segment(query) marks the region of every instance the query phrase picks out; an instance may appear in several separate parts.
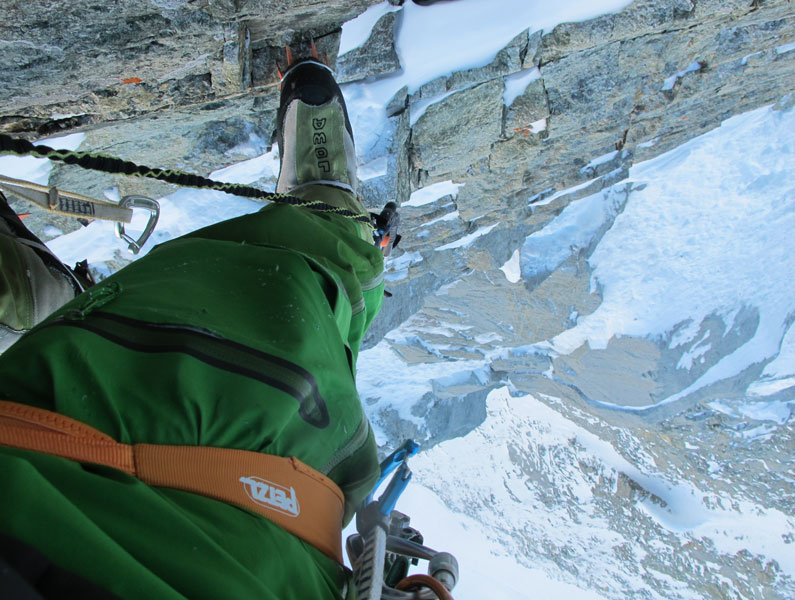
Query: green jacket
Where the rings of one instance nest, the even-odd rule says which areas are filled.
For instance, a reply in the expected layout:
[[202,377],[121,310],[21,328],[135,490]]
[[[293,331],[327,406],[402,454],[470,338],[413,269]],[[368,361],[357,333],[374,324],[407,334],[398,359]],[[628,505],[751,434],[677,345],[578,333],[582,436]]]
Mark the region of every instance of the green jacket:
[[[376,447],[355,388],[355,364],[361,340],[383,301],[382,257],[362,228],[344,217],[273,204],[260,212],[218,224],[164,244],[71,302],[16,343],[0,359],[0,398],[52,410],[86,423],[125,443],[219,446],[296,457],[334,480],[346,495],[346,523],[378,476]],[[149,486],[117,470],[0,446],[0,532],[38,549],[53,563],[123,598],[339,598],[348,576],[343,568],[309,545],[255,513],[191,493]],[[304,194],[343,195],[333,188],[309,189]]]

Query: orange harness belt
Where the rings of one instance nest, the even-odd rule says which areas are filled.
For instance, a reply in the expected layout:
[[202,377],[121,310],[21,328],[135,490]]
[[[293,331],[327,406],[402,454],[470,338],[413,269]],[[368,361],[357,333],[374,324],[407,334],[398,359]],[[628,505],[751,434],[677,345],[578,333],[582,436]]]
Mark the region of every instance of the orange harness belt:
[[344,495],[333,481],[298,460],[242,450],[200,446],[178,446],[143,444],[123,444],[90,426],[65,416],[38,408],[0,400],[0,445],[40,452],[80,462],[104,465],[121,470],[152,486],[173,488],[205,496],[250,510],[267,518],[341,563],[341,529],[344,507]]

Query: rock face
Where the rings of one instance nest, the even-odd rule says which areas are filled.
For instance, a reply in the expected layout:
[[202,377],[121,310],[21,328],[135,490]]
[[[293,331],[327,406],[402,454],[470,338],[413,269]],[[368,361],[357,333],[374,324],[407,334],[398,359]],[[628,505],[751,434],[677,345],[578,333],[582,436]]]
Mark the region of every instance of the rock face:
[[411,160],[418,182],[430,180],[457,170],[464,164],[469,165],[490,151],[491,145],[501,134],[501,123],[494,118],[494,114],[501,114],[503,106],[503,85],[500,77],[445,97],[445,101],[430,105],[412,129],[411,146]]
[[[464,184],[454,202],[459,218],[448,220],[417,241],[424,261],[409,269],[407,280],[394,283],[392,306],[375,328],[374,340],[413,314],[417,307],[417,285],[433,272],[433,289],[457,279],[471,268],[467,257],[452,257],[441,271],[435,271],[424,247],[442,246],[463,229],[498,221],[502,224],[476,243],[477,249],[461,253],[467,256],[486,248],[492,265],[504,264],[519,241],[551,220],[572,200],[597,191],[623,178],[629,165],[660,154],[712,128],[730,116],[775,101],[791,91],[795,52],[780,53],[775,49],[790,41],[795,15],[791,3],[780,1],[748,4],[669,0],[665,2],[634,2],[622,12],[582,23],[564,24],[545,35],[518,35],[490,65],[428,82],[409,97],[407,109],[414,124],[406,134],[412,189],[448,179]],[[508,107],[499,105],[502,84],[538,63],[541,72]],[[592,180],[588,187],[533,211],[530,205],[557,191]],[[404,223],[414,223],[415,209],[409,209]],[[402,109],[398,94],[393,112]]]
[[[630,462],[640,457],[663,473],[686,477],[715,497],[737,490],[759,504],[773,504],[792,516],[791,472],[792,428],[783,425],[766,449],[736,438],[743,419],[710,409],[709,401],[735,402],[765,365],[695,392],[641,417],[604,407],[606,401],[629,408],[656,402],[680,392],[754,334],[760,317],[753,309],[739,311],[730,328],[715,314],[693,325],[709,346],[687,370],[676,366],[700,341],[672,348],[671,339],[613,338],[600,350],[585,345],[566,355],[542,354],[529,347],[569,330],[579,317],[593,313],[604,299],[591,282],[590,254],[625,207],[634,183],[617,185],[633,164],[657,156],[745,111],[778,101],[782,110],[792,109],[795,72],[795,6],[788,0],[636,0],[623,11],[586,22],[563,24],[548,32],[521,32],[485,66],[452,73],[395,95],[386,107],[388,122],[378,143],[360,150],[363,165],[373,172],[360,185],[364,202],[373,209],[393,198],[404,204],[413,190],[450,180],[462,186],[432,203],[402,207],[403,239],[386,273],[391,296],[371,329],[366,347],[384,340],[401,357],[401,368],[416,370],[443,362],[457,365],[451,377],[434,379],[405,414],[364,393],[371,417],[391,441],[411,436],[429,446],[466,434],[485,420],[487,393],[501,385],[540,398],[581,427],[609,441]],[[331,1],[227,0],[202,4],[177,0],[133,1],[99,6],[81,1],[51,2],[45,21],[35,3],[11,3],[0,22],[0,130],[34,137],[79,130],[88,136],[81,147],[156,166],[207,172],[243,158],[249,137],[271,140],[278,99],[276,66],[286,43],[305,45],[311,36],[347,82],[387,76],[401,69],[393,37],[401,12],[384,15],[363,47],[338,57],[339,26],[378,0]],[[550,476],[546,459],[583,469],[575,475],[597,496],[598,516],[626,534],[628,523],[642,521],[635,543],[615,548],[616,573],[636,555],[646,557],[640,598],[684,598],[694,588],[701,597],[792,598],[793,586],[778,569],[745,552],[730,557],[700,543],[684,544],[638,513],[638,499],[664,502],[629,475],[604,473],[586,461],[575,442],[554,451],[524,438],[510,442],[511,462],[540,492],[533,505],[553,505],[566,496],[569,479]],[[587,238],[550,257],[529,236],[543,231],[573,202],[604,190],[606,209]],[[169,192],[168,186],[54,168],[50,183],[96,197],[109,188],[155,196]],[[505,524],[529,561],[553,553],[527,531]],[[587,568],[577,564],[569,547],[561,549],[552,559],[576,580]],[[28,222],[38,234],[53,223],[64,231],[79,225],[35,212]],[[499,269],[515,254],[523,282],[510,282]],[[638,590],[628,585],[621,592],[585,578],[609,597],[626,597]],[[700,440],[705,452],[681,452],[694,437]],[[793,399],[792,388],[780,391],[781,401]],[[506,104],[506,90],[518,87],[517,95]]]
[[[671,340],[621,337],[596,350],[586,345],[567,355],[549,356],[530,348],[573,327],[577,318],[594,312],[602,301],[599,289],[592,289],[589,255],[622,210],[632,187],[610,189],[612,212],[584,245],[570,248],[554,265],[533,264],[525,239],[549,225],[570,203],[610,187],[625,178],[629,167],[676,147],[734,115],[773,102],[790,107],[795,55],[791,49],[795,10],[788,2],[668,2],[635,2],[620,13],[581,23],[561,25],[542,37],[519,36],[491,65],[430,81],[406,99],[397,94],[390,114],[410,113],[411,127],[406,136],[412,190],[447,180],[462,184],[456,196],[446,196],[429,205],[403,207],[405,255],[398,255],[386,280],[393,295],[371,332],[371,343],[387,335],[386,343],[418,378],[427,365],[457,363],[450,377],[437,376],[406,417],[381,398],[369,397],[370,409],[388,439],[411,436],[429,445],[457,437],[485,419],[485,393],[500,385],[547,400],[559,412],[612,443],[633,464],[641,447],[658,469],[674,478],[684,476],[707,495],[732,495],[792,514],[785,473],[793,438],[791,425],[729,416],[711,407],[716,400],[740,404],[763,364],[638,416],[605,406],[645,407],[678,394],[752,337],[760,321],[755,310],[740,311],[730,328],[715,314],[696,324],[697,336],[683,347]],[[648,557],[649,568],[666,574],[660,579],[649,570],[637,574],[651,583],[642,597],[683,597],[662,581],[669,575],[703,597],[786,598],[793,594],[793,582],[775,565],[747,552],[730,557],[699,541],[683,543],[650,522],[630,534],[623,523],[644,521],[632,507],[642,500],[664,505],[644,484],[622,474],[605,495],[604,516],[633,541],[615,552]],[[538,449],[523,447],[512,453],[512,473],[526,473],[525,486],[539,496],[569,484],[549,479],[549,468],[527,463],[538,452],[540,465],[553,456],[570,465],[598,491],[610,477],[585,467],[572,448]],[[503,524],[518,545],[517,556],[532,556],[531,563],[549,556],[578,582],[590,571],[577,551],[552,551],[506,517]],[[438,494],[478,520],[502,510],[486,492],[487,512],[456,503],[456,493],[439,487]],[[509,283],[499,269],[520,248],[523,286]],[[674,564],[712,562],[716,572],[704,578],[692,577]],[[748,442],[741,433],[753,427],[771,428],[771,447]],[[503,86],[518,78],[529,82],[509,106],[501,105]],[[466,247],[444,249],[450,242],[495,226]],[[704,354],[687,369],[678,366],[703,341]],[[527,499],[532,506],[558,505],[561,498]],[[794,399],[791,386],[775,397],[786,403]],[[743,573],[728,586],[720,573]],[[675,559],[654,548],[673,548]],[[517,440],[532,437],[517,427]],[[451,414],[467,415],[467,422],[449,418]],[[700,451],[687,453],[695,438]],[[580,185],[568,194],[556,193]]]
[[550,115],[547,93],[543,79],[537,79],[528,84],[523,93],[513,101],[506,111],[504,126],[504,131],[511,135],[520,134],[527,136],[536,133],[544,134],[547,125],[546,120]]
[[[204,174],[245,157],[233,149],[247,141],[251,132],[270,139],[278,101],[277,61],[284,61],[284,45],[289,43],[299,52],[308,47],[310,36],[315,39],[319,51],[335,61],[341,25],[379,0],[315,3],[308,0],[252,0],[197,3],[180,0],[134,0],[119,3],[49,2],[43,19],[41,4],[14,2],[0,9],[0,80],[0,131],[36,138],[80,129],[88,135],[82,147],[147,165],[192,170]],[[122,194],[141,194],[157,198],[175,189],[157,182],[54,167],[51,184],[99,198],[110,188],[119,187]],[[32,213],[27,224],[45,238],[48,224],[66,233],[80,227],[76,220],[54,216],[28,204],[12,202],[13,207]]]
[[393,73],[400,68],[400,63],[394,43],[394,30],[397,22],[403,12],[389,12],[382,16],[375,25],[368,39],[361,47],[354,49],[340,57],[336,64],[337,80],[341,84],[370,77]]
[[330,1],[321,6],[310,0],[251,0],[196,3],[185,0],[137,0],[102,4],[58,1],[48,3],[45,16],[39,3],[5,2],[0,23],[0,72],[4,84],[0,94],[0,126],[4,130],[42,135],[78,126],[126,119],[155,111],[228,97],[252,86],[252,58],[254,50],[266,46],[283,49],[285,43],[297,44],[313,36],[319,40],[339,30],[340,26],[378,0]]

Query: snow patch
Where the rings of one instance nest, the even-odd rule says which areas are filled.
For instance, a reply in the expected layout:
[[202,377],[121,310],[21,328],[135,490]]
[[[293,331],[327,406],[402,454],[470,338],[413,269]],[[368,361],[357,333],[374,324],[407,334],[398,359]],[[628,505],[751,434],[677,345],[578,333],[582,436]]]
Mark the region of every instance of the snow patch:
[[459,248],[463,247],[467,247],[473,243],[477,239],[491,232],[499,223],[496,223],[492,225],[481,227],[474,232],[455,241],[436,248],[435,251],[441,251]]
[[521,280],[520,259],[520,251],[516,249],[510,259],[500,268],[504,273],[508,281],[512,283],[516,283]]
[[[267,150],[268,146],[266,139],[252,132],[249,132],[247,140],[226,151],[224,155],[231,156],[237,154],[241,154],[248,157],[253,158],[260,156]],[[248,122],[246,129],[251,129],[252,127]]]
[[[23,180],[47,186],[52,165],[50,160],[42,158],[10,156],[0,156],[0,175]],[[74,133],[67,136],[43,139],[33,143],[37,145],[45,145],[53,148],[74,151],[78,149],[87,136],[83,133]]]
[[421,100],[412,105],[410,109],[410,126],[414,126],[418,120],[422,117],[430,106],[438,103],[444,100],[453,94],[464,90],[453,90],[443,94],[426,99]]
[[113,202],[120,203],[121,199],[120,191],[118,187],[113,187],[103,191],[103,195],[109,200]]
[[425,228],[440,222],[445,222],[455,220],[459,218],[460,214],[458,210],[455,210],[422,224],[420,227]]
[[762,51],[757,51],[744,56],[741,61],[741,63],[744,67],[748,62],[752,57],[764,54],[764,52]]
[[795,280],[791,275],[791,258],[795,251],[795,196],[795,114],[766,107],[731,118],[714,130],[652,160],[632,166],[629,181],[646,183],[645,189],[632,191],[627,206],[592,254],[593,281],[601,287],[604,301],[595,312],[578,320],[578,325],[553,339],[554,349],[568,354],[586,342],[593,348],[604,348],[613,336],[663,337],[687,317],[694,329],[710,314],[733,315],[740,306],[759,310],[759,325],[752,339],[708,369],[694,384],[662,402],[672,402],[717,381],[737,375],[750,366],[770,360],[784,350],[781,361],[771,368],[770,376],[789,376],[795,372],[791,337],[784,340],[795,305]]
[[521,249],[521,268],[523,278],[528,281],[542,274],[552,272],[572,255],[589,246],[597,232],[615,218],[619,207],[618,202],[622,195],[610,193],[610,190],[605,190],[572,202],[554,219],[542,229],[527,237]]
[[391,269],[397,270],[406,269],[411,266],[422,262],[423,258],[421,252],[406,252],[398,257],[390,260],[389,267]]
[[695,343],[687,352],[683,353],[677,365],[677,369],[684,369],[688,370],[692,368],[694,360],[701,358],[708,352],[711,347],[711,343],[703,344],[708,338],[711,332],[707,331],[698,342]]
[[532,67],[504,77],[504,105],[510,107],[515,99],[524,93],[528,85],[542,76],[539,67]]
[[425,394],[433,391],[433,380],[452,376],[460,372],[469,374],[483,367],[483,361],[470,360],[460,361],[444,361],[428,363],[407,363],[390,344],[390,339],[404,343],[410,343],[414,337],[405,325],[401,329],[390,332],[387,339],[383,340],[374,347],[361,352],[357,365],[357,387],[365,409],[372,423],[377,442],[382,445],[389,441],[386,435],[379,426],[381,412],[387,410],[395,410],[401,419],[414,423],[420,428],[424,428],[424,420],[413,413],[412,408]]
[[775,49],[777,55],[781,55],[795,50],[795,42],[779,46],[778,45]]
[[528,199],[528,203],[536,207],[543,206],[549,204],[560,197],[573,193],[586,188],[596,181],[599,178],[594,178],[576,186],[559,191],[543,199],[539,194]]
[[359,179],[363,181],[386,175],[388,171],[388,156],[381,156],[364,165],[358,166],[357,173]]
[[704,64],[698,61],[693,61],[683,70],[665,79],[660,91],[669,91],[673,89],[678,79],[683,78],[687,73],[700,71],[704,66]]
[[795,387],[795,377],[790,377],[786,378],[773,380],[763,380],[754,382],[747,388],[747,393],[752,396],[767,396],[775,394],[790,388]]
[[48,225],[44,227],[43,232],[44,236],[49,238],[58,236],[63,235],[63,231],[57,227],[52,225]]
[[[263,179],[277,179],[280,166],[278,147],[274,144],[269,151],[256,157],[246,160],[218,170],[211,173],[210,178],[219,181],[227,183],[250,184]],[[275,184],[272,185],[271,191],[275,190]]]
[[401,205],[405,207],[417,207],[426,205],[434,202],[441,198],[448,196],[457,197],[458,191],[464,184],[455,184],[450,180],[441,182],[419,189],[412,193],[409,200]]
[[580,171],[581,173],[585,173],[590,171],[594,171],[597,167],[603,164],[607,163],[611,161],[619,154],[618,150],[604,154],[594,159],[590,162],[584,167]]
[[789,419],[795,406],[795,401],[784,401],[768,402],[761,401],[733,403],[731,404],[726,401],[715,400],[706,404],[712,409],[735,418],[748,418],[759,421],[772,421],[780,425],[784,425]]
[[338,54],[340,56],[362,46],[369,38],[376,23],[387,13],[392,12],[399,11],[400,7],[394,6],[385,1],[372,6],[355,18],[343,24],[339,43]]
[[531,133],[536,134],[543,132],[547,129],[548,123],[546,117],[531,123],[529,127]]
[[[411,93],[423,84],[435,78],[459,70],[481,67],[490,63],[504,46],[525,29],[548,31],[563,22],[583,21],[608,13],[619,11],[629,4],[629,0],[600,0],[584,3],[579,0],[561,0],[557,2],[541,4],[524,0],[458,0],[454,2],[442,2],[423,7],[407,1],[403,7],[403,21],[398,33],[396,47],[405,73],[395,85],[394,91],[407,84]],[[510,16],[509,18],[495,18],[495,15]]]
[[474,340],[479,344],[489,344],[501,341],[505,338],[499,334],[495,332],[490,332],[475,336]]

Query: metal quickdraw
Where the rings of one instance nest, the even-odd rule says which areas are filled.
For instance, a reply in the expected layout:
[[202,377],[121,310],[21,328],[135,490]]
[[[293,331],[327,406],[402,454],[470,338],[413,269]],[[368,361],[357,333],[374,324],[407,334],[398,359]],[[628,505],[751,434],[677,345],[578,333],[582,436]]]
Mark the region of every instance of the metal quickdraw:
[[[373,491],[362,504],[356,515],[357,532],[346,540],[346,549],[353,568],[357,597],[361,600],[452,600],[450,592],[454,587],[458,578],[458,565],[454,556],[446,552],[438,552],[423,545],[423,536],[419,531],[409,526],[410,517],[393,509],[412,477],[406,461],[418,451],[419,445],[409,440],[381,463],[381,476]],[[428,575],[408,575],[410,564],[417,565],[420,559],[429,561]],[[378,500],[374,500],[374,491],[394,472],[385,492]]]
[[[130,251],[137,254],[153,232],[159,218],[160,206],[157,201],[143,196],[125,196],[119,204],[93,198],[79,194],[58,189],[54,186],[45,186],[0,175],[0,189],[52,212],[91,221],[96,219],[101,220],[115,221],[117,236],[128,242]],[[137,240],[125,233],[124,224],[130,224],[135,208],[143,208],[150,212],[149,221]]]
[[49,211],[69,216],[91,220],[96,219],[129,223],[132,218],[132,210],[104,200],[98,200],[79,194],[57,189],[53,186],[46,186],[33,183],[0,175],[0,189],[41,207]]
[[160,206],[157,201],[147,197],[138,195],[129,195],[122,198],[120,205],[122,207],[131,209],[136,208],[144,209],[149,211],[149,218],[145,227],[138,239],[134,239],[125,232],[124,224],[119,221],[116,225],[116,236],[127,242],[129,251],[137,255],[153,232],[158,222],[160,211]]

